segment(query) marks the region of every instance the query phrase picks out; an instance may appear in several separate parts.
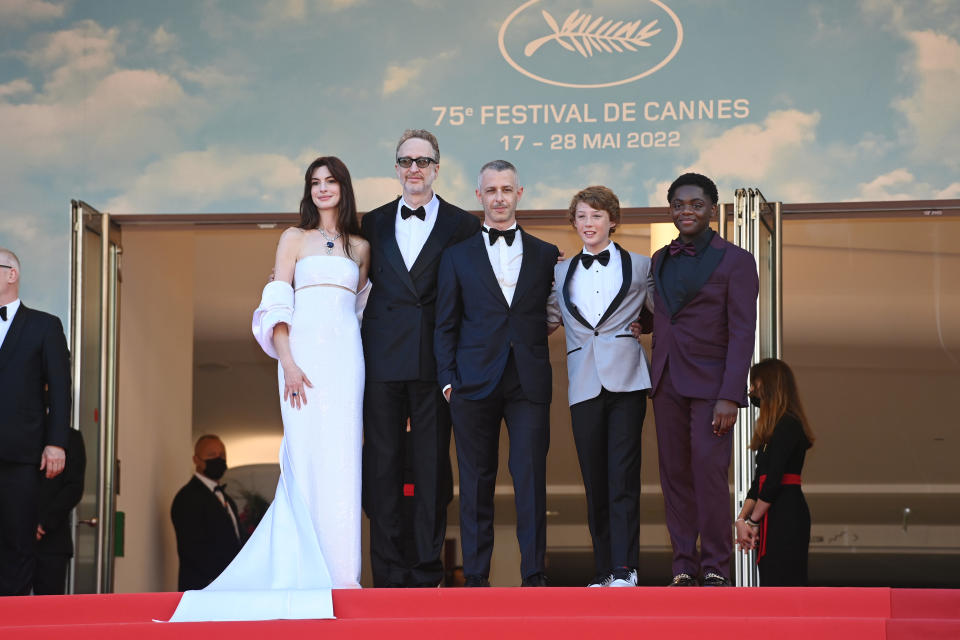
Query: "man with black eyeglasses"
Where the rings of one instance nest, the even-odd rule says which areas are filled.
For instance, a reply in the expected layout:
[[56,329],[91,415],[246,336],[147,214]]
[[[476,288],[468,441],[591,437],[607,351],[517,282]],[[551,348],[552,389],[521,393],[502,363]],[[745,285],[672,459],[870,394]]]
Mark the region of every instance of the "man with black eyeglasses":
[[56,316],[26,307],[19,298],[20,262],[12,251],[0,247],[0,425],[0,595],[25,595],[29,593],[36,563],[35,540],[40,520],[38,508],[41,475],[52,479],[64,470],[70,425],[70,367],[68,350],[61,322]]
[[[432,341],[436,317],[437,275],[442,250],[480,231],[480,219],[438,197],[431,188],[441,168],[438,141],[428,130],[406,130],[397,144],[395,168],[403,195],[363,216],[361,230],[371,247],[369,276],[373,287],[363,316],[362,335],[366,372],[364,404],[363,507],[370,520],[371,563],[375,587],[436,587],[443,578],[441,552],[446,530],[446,508],[452,497],[452,474],[449,453],[451,426],[449,410],[438,385]],[[403,497],[412,490],[413,515],[411,522],[403,520]],[[413,477],[412,487],[404,484],[405,463],[409,460]]]

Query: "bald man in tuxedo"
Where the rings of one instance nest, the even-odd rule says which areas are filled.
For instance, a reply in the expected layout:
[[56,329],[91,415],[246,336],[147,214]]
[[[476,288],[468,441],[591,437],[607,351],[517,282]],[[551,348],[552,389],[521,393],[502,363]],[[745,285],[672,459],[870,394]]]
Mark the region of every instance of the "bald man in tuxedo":
[[0,247],[0,406],[3,410],[0,425],[0,595],[25,595],[29,593],[36,563],[35,548],[41,475],[52,479],[63,472],[69,433],[70,387],[69,354],[61,322],[53,315],[29,308],[19,299],[20,261],[12,251]]

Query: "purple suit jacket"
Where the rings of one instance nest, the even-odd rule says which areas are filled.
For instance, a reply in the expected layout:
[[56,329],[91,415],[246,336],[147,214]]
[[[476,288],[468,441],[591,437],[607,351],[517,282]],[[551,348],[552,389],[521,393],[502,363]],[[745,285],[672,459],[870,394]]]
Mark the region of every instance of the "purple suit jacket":
[[747,378],[754,348],[759,284],[756,262],[750,253],[724,240],[716,233],[701,257],[693,294],[672,310],[662,295],[661,274],[667,247],[659,249],[652,258],[652,268],[656,287],[652,357],[652,395],[656,394],[662,374],[669,364],[671,380],[679,393],[686,397],[706,399],[725,399],[747,406]]

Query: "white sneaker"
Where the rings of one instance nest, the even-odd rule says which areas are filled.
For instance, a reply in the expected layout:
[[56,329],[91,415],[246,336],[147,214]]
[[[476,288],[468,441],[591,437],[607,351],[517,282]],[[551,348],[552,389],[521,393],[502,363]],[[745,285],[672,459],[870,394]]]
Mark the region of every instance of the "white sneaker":
[[615,569],[611,576],[611,579],[607,586],[614,587],[633,587],[637,586],[637,570],[624,567]]
[[605,575],[603,574],[599,574],[586,586],[591,587],[606,587],[610,585],[614,578],[613,572]]

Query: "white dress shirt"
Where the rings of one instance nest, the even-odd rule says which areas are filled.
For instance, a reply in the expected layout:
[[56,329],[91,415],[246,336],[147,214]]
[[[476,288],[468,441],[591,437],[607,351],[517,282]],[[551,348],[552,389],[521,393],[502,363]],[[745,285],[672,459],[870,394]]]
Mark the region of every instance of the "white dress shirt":
[[[482,233],[482,238],[495,276],[508,305],[512,304],[512,300],[516,287],[522,263],[523,250],[522,243],[522,231],[517,230],[512,245],[508,246],[505,239],[501,237],[492,245],[490,245],[488,235]],[[489,231],[490,227],[484,224],[484,229]],[[509,229],[517,228],[516,222]]]
[[6,306],[7,310],[7,320],[0,320],[0,347],[2,345],[16,313],[20,305],[20,299],[18,298],[13,301],[5,305],[0,305],[1,306]]
[[[578,308],[585,319],[595,327],[619,291],[623,283],[622,262],[619,252],[612,240],[606,248],[610,253],[610,259],[606,267],[595,259],[589,270],[581,263],[577,266],[570,289],[571,302]],[[590,253],[585,247],[583,253],[589,255],[596,255]]]
[[195,476],[215,495],[226,510],[229,515],[234,527],[238,540],[240,539],[238,524],[236,516],[226,501],[225,497],[222,492],[218,492],[215,490],[219,483],[218,482],[207,477],[198,472],[195,472]]
[[401,196],[397,206],[395,230],[395,237],[406,267],[409,271],[415,262],[436,222],[439,204],[438,198],[434,192],[430,201],[424,205],[425,219],[421,220],[415,216],[411,216],[404,220],[401,214],[401,209],[404,205],[411,209],[418,208],[410,206]]

